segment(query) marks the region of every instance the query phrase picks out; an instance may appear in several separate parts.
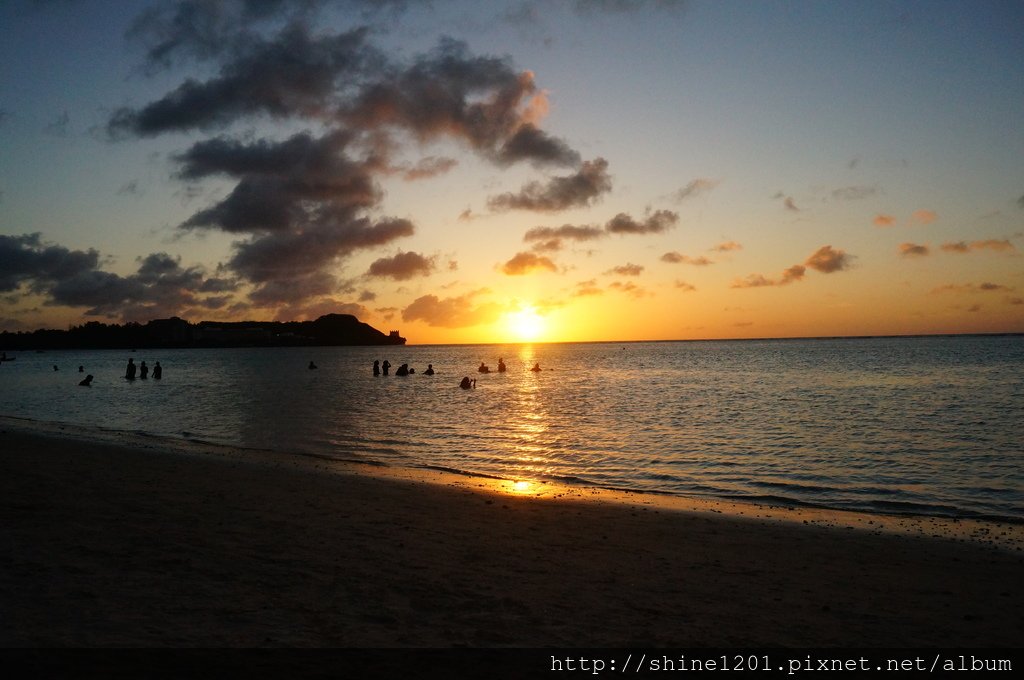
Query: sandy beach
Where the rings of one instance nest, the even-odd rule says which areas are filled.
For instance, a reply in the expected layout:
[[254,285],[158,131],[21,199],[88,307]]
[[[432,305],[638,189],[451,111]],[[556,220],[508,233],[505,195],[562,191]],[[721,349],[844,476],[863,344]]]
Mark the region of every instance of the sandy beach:
[[316,646],[320,647],[755,646],[1015,646],[1024,627],[1020,525],[924,520],[740,506],[524,485],[431,472],[381,470],[296,457],[225,450],[191,452],[145,438],[104,441],[53,428],[45,433],[7,421],[0,425],[0,545],[0,643],[4,646]]

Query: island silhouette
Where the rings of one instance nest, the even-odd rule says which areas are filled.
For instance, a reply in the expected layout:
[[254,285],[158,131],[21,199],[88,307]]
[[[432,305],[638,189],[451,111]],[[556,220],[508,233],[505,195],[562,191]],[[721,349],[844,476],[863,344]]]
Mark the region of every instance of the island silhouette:
[[348,314],[328,314],[311,321],[278,322],[274,321],[201,321],[195,324],[177,317],[153,320],[146,323],[107,324],[93,321],[64,330],[43,329],[27,332],[0,332],[0,350],[50,349],[119,349],[152,348],[301,346],[336,346],[403,345],[407,341],[395,329],[386,334]]

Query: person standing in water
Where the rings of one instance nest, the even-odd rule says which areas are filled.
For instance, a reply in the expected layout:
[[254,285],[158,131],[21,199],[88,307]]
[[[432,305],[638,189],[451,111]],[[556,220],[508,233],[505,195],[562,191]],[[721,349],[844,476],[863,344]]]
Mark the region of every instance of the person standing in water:
[[153,379],[158,380],[162,378],[162,368],[159,361],[157,361],[153,369]]
[[140,368],[140,378],[144,380],[148,378],[149,373],[149,369],[145,361],[142,361]]
[[384,377],[389,375],[389,370],[391,365],[389,361],[388,360],[384,360],[382,366],[383,373]]
[[373,374],[375,377],[380,375],[380,361],[376,359],[373,363]]
[[134,380],[136,375],[136,370],[137,368],[134,362],[133,358],[129,358],[128,363],[126,367],[125,379],[130,380]]

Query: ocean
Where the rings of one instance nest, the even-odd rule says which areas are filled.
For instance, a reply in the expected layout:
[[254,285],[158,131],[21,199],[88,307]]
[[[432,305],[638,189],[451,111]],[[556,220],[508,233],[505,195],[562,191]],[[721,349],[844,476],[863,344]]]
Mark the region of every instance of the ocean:
[[[1024,521],[1024,336],[957,336],[947,337],[496,345],[67,351],[21,352],[0,367],[0,415],[211,443],[412,467],[433,467],[509,479],[863,511]],[[127,358],[163,366],[163,379],[125,381]],[[373,360],[390,360],[392,376],[372,376]],[[508,365],[507,373],[477,373],[481,361],[495,371],[499,357]],[[80,365],[95,378],[91,387],[78,387]],[[393,371],[407,362],[416,374],[398,378]],[[478,380],[474,389],[459,389],[463,376]],[[437,374],[423,374],[430,362]]]

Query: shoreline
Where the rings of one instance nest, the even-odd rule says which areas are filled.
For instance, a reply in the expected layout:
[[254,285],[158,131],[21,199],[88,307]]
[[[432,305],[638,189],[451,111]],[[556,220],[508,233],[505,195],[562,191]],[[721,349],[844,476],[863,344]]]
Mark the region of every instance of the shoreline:
[[0,559],[0,646],[310,647],[773,646],[1015,646],[1024,620],[1024,596],[1018,579],[1024,555],[995,536],[956,537],[925,526],[914,530],[810,516],[802,511],[749,507],[668,507],[648,497],[569,488],[516,489],[514,483],[418,470],[379,468],[267,455],[174,451],[141,437],[122,444],[28,431],[0,424],[0,502],[6,522],[0,523],[0,541],[11,548]]
[[1005,517],[956,517],[854,510],[807,504],[774,503],[753,499],[690,496],[669,492],[603,487],[554,481],[519,481],[498,476],[429,465],[399,466],[373,459],[339,458],[307,451],[292,453],[269,449],[252,449],[199,440],[0,415],[0,431],[9,427],[29,433],[124,446],[161,450],[189,456],[210,456],[274,466],[289,465],[322,472],[368,475],[442,485],[461,486],[502,496],[545,498],[571,498],[638,506],[677,512],[711,513],[808,525],[911,535],[971,542],[1010,552],[1024,553],[1024,521]]

